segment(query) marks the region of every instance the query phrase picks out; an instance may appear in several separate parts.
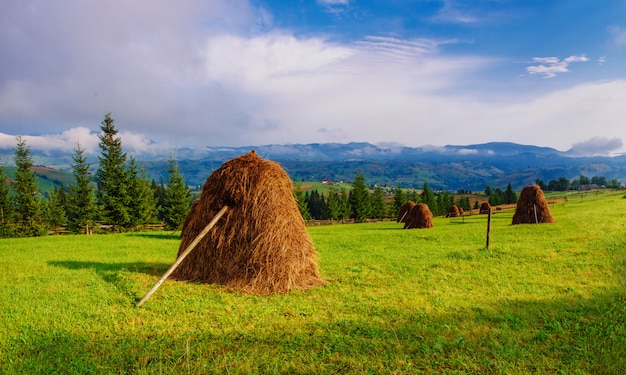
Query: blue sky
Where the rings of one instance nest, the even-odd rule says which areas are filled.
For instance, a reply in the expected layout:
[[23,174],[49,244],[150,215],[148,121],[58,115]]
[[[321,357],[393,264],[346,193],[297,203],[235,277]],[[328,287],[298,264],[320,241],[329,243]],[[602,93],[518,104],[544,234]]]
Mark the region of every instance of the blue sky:
[[552,147],[563,151],[573,148],[587,154],[614,154],[626,152],[626,2],[619,0],[517,0],[410,0],[404,1],[306,0],[181,0],[89,1],[3,0],[0,27],[0,147],[15,147],[15,135],[24,135],[32,148],[74,148],[77,143],[96,153],[98,127],[105,113],[111,111],[126,147],[132,152],[165,152],[175,147],[188,147],[364,141],[379,144],[418,146],[461,145],[501,141]]

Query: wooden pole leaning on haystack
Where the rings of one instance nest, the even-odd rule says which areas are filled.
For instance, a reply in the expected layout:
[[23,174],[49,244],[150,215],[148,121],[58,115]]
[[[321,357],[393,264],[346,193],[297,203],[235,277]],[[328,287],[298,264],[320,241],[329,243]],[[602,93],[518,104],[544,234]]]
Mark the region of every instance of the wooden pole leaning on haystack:
[[193,250],[197,245],[215,225],[228,209],[228,206],[224,206],[214,217],[209,223],[202,231],[187,247],[183,253],[178,257],[176,261],[166,272],[161,278],[143,298],[138,303],[135,307],[139,307],[149,299],[150,297],[170,275],[182,262]]
[[487,227],[486,240],[486,248],[488,251],[490,247],[491,233],[491,229],[492,213],[491,208],[488,213]]

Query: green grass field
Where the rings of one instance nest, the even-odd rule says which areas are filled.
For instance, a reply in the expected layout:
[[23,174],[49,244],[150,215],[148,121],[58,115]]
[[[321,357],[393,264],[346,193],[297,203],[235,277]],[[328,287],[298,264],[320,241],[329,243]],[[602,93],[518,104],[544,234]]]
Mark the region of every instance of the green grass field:
[[169,374],[246,373],[333,374],[340,373],[403,374],[411,373],[494,374],[560,373],[567,374],[618,374],[626,371],[626,200],[623,192],[573,197],[551,206],[555,224],[511,226],[512,211],[497,212],[493,218],[490,250],[485,249],[486,214],[453,219],[437,218],[433,229],[405,230],[395,222],[310,227],[309,232],[320,253],[320,268],[329,285],[308,291],[263,297],[234,293],[221,286],[167,280],[141,309],[134,306],[175,260],[179,239],[166,233],[133,233],[117,235],[65,236],[0,240],[0,374],[73,374],[106,373]]

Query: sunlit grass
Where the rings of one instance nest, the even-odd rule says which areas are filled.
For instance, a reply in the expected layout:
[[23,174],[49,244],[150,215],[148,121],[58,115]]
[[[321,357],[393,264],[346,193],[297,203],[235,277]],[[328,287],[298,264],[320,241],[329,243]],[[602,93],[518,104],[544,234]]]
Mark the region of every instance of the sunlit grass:
[[309,291],[263,297],[237,294],[221,286],[167,281],[141,309],[134,306],[175,260],[179,240],[162,233],[10,239],[0,241],[0,373],[439,373],[619,373],[626,365],[626,201],[621,193],[574,197],[551,206],[555,224],[511,226],[512,210],[493,214],[491,246],[485,250],[486,214],[453,219],[435,218],[435,228],[423,230],[404,230],[395,222],[310,227],[309,232],[320,253],[320,269],[329,285]]

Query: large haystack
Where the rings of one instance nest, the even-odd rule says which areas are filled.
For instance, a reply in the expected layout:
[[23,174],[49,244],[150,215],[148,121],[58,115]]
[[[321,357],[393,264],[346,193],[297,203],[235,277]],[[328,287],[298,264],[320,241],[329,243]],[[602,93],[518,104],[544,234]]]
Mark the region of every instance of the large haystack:
[[511,224],[549,223],[553,223],[555,221],[549,209],[548,203],[541,188],[537,185],[530,186],[526,186],[522,191],[518,200],[516,210]]
[[397,222],[400,223],[405,223],[409,215],[408,215],[410,211],[415,205],[416,204],[412,201],[407,201],[400,209],[397,218]]
[[293,194],[293,185],[288,175],[278,164],[261,158],[254,151],[226,162],[209,176],[203,187],[201,196],[194,204],[183,225],[179,256],[225,204],[230,208],[206,236],[172,274],[173,278],[222,284],[241,291],[263,295],[294,290],[302,290],[325,284],[318,270],[318,253],[309,237]]
[[446,217],[457,217],[461,216],[461,210],[455,205],[453,205],[448,211],[446,214]]
[[414,206],[409,213],[408,217],[405,221],[404,229],[421,228],[433,228],[433,217],[432,213],[427,205],[423,203],[419,203]]
[[491,204],[490,206],[489,202],[484,202],[480,204],[479,213],[482,214],[489,214],[492,209]]

